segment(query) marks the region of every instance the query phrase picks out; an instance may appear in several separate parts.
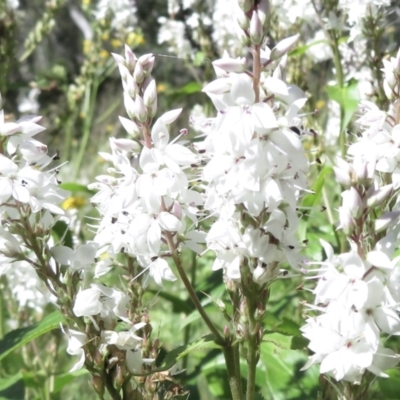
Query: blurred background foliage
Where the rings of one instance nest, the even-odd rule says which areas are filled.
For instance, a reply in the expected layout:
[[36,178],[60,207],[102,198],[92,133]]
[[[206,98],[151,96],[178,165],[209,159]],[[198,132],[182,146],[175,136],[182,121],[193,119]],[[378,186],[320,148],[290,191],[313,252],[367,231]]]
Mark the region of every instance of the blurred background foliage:
[[[125,115],[120,78],[110,52],[122,53],[125,42],[139,55],[151,52],[156,54],[155,76],[159,97],[159,114],[171,109],[183,107],[184,112],[175,126],[175,135],[184,127],[189,127],[189,116],[200,104],[203,114],[212,116],[212,106],[201,92],[202,85],[214,78],[211,60],[222,56],[221,45],[213,40],[213,24],[186,25],[184,35],[191,48],[191,54],[175,54],[168,43],[159,43],[160,17],[186,23],[195,12],[201,15],[200,22],[213,17],[214,1],[194,1],[188,10],[180,1],[173,14],[164,0],[97,0],[26,0],[14,1],[0,0],[0,87],[7,121],[29,114],[43,115],[41,124],[47,128],[37,139],[48,145],[51,155],[58,151],[62,162],[67,162],[60,170],[60,179],[72,195],[64,206],[71,217],[77,221],[75,234],[82,242],[91,238],[87,217],[95,217],[88,201],[92,194],[85,186],[106,171],[106,166],[98,156],[98,151],[108,151],[108,137],[125,136],[117,116]],[[299,277],[275,282],[272,286],[261,357],[257,372],[258,398],[270,400],[305,400],[318,398],[318,368],[299,371],[307,359],[306,343],[301,339],[299,328],[303,322],[303,302],[308,300],[307,293],[313,282],[302,285]],[[66,339],[59,328],[37,337],[0,359],[0,399],[89,399],[94,397],[86,372],[68,373],[73,360],[65,353]],[[327,144],[329,133],[307,136],[304,141],[310,161],[314,163],[310,177],[310,185],[314,192],[304,197],[301,223],[299,235],[304,242],[304,254],[312,260],[321,260],[323,256],[318,239],[323,238],[339,249],[342,245],[337,229],[336,209],[340,201],[338,185],[332,178],[332,169],[326,161],[330,156]],[[307,51],[314,46],[305,40],[314,35],[314,27],[300,21],[285,30],[279,23],[279,13],[272,7],[270,43],[300,31],[303,41],[290,57],[289,80],[299,85],[309,96],[308,111],[320,110],[309,117],[308,126],[320,133],[326,129],[329,112],[329,94],[325,89],[327,82],[335,78],[331,57],[317,63]],[[187,344],[207,332],[181,284],[174,283],[149,290],[147,301],[154,334],[160,338],[165,353],[182,344]],[[203,346],[181,359],[179,367],[184,370],[177,378],[187,391],[181,395],[170,395],[171,382],[165,382],[165,399],[174,398],[197,400],[230,399],[223,359],[218,349]],[[224,316],[214,301],[221,299],[229,306],[229,298],[225,290],[220,272],[211,273],[212,255],[208,253],[198,259],[189,254],[185,255],[185,264],[200,299],[217,326],[224,328]],[[13,329],[27,327],[41,320],[47,312],[14,300],[12,283],[4,275],[0,281],[0,339]],[[374,45],[376,59],[397,49],[400,25],[396,25],[397,17],[393,13],[388,16],[389,22]],[[400,398],[399,387],[400,375],[396,369],[391,385],[378,379],[384,399]],[[227,48],[231,55],[240,55],[243,48]],[[346,91],[344,102],[352,99]],[[395,341],[394,346],[400,352],[399,343]]]

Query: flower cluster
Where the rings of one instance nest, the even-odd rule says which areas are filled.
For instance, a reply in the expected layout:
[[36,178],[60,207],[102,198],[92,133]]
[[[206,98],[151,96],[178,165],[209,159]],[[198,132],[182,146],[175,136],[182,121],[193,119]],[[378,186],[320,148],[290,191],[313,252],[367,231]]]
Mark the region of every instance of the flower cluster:
[[[60,206],[67,193],[59,187],[59,183],[56,178],[57,170],[46,169],[53,160],[58,158],[57,154],[51,157],[47,154],[47,146],[36,140],[34,136],[45,129],[38,124],[40,117],[26,117],[14,122],[6,122],[4,111],[0,110],[0,256],[1,274],[6,274],[12,284],[12,290],[16,296],[21,307],[27,306],[33,308],[39,309],[50,300],[49,293],[41,285],[35,270],[40,269],[41,258],[40,249],[32,250],[32,241],[34,237],[40,237],[45,243],[50,237],[50,232],[53,225],[64,212]],[[45,283],[50,286],[50,280]],[[42,293],[37,289],[41,287]]]
[[400,320],[398,316],[399,280],[398,257],[391,261],[393,246],[388,245],[394,238],[387,237],[376,244],[376,250],[372,250],[362,257],[358,253],[357,247],[354,243],[350,252],[334,256],[332,247],[327,243],[322,241],[327,257],[318,270],[319,283],[314,290],[316,306],[312,308],[321,312],[320,316],[308,318],[307,323],[302,329],[304,336],[310,340],[309,347],[315,354],[311,356],[304,369],[316,363],[321,363],[319,372],[332,374],[337,381],[342,380],[360,384],[363,374],[367,370],[381,377],[387,377],[383,370],[393,367],[398,363],[398,357],[393,351],[384,347],[380,338],[381,332],[393,335],[400,335]]
[[[190,187],[190,181],[187,173],[192,165],[197,164],[197,156],[185,146],[185,142],[177,141],[187,132],[183,131],[175,140],[170,140],[169,125],[177,119],[181,111],[180,109],[167,112],[157,119],[150,129],[150,124],[157,110],[156,85],[150,74],[154,61],[153,55],[145,55],[137,59],[127,46],[125,57],[114,55],[119,67],[123,83],[125,106],[130,119],[120,118],[122,125],[134,139],[110,139],[112,154],[100,153],[106,160],[113,162],[113,167],[109,171],[114,175],[104,175],[97,177],[97,182],[89,186],[99,190],[91,201],[96,204],[102,216],[95,239],[99,246],[99,254],[107,253],[111,260],[120,252],[135,258],[147,274],[152,277],[157,284],[161,285],[163,280],[173,281],[176,279],[165,258],[178,248],[186,245],[193,247],[196,233],[192,232],[187,244],[184,240],[184,233],[192,230],[197,223],[199,211],[198,207],[203,201],[199,193]],[[144,147],[137,140],[140,132],[144,137]],[[200,232],[197,239],[201,240]]]
[[[223,268],[227,278],[240,281],[241,275],[240,269],[246,259],[256,281],[261,284],[272,281],[279,273],[279,264],[289,262],[292,267],[298,269],[301,262],[299,251],[301,247],[295,234],[298,224],[297,207],[300,194],[307,188],[306,175],[309,166],[301,142],[303,131],[299,111],[306,101],[304,94],[298,87],[285,83],[286,54],[295,43],[298,36],[283,39],[272,51],[266,46],[261,53],[262,67],[260,90],[255,91],[252,80],[246,72],[245,59],[225,57],[213,63],[218,78],[202,89],[208,94],[218,111],[217,117],[208,120],[204,141],[195,144],[205,165],[202,171],[205,195],[204,208],[217,219],[213,224],[206,238],[208,248],[217,254],[212,270]],[[250,23],[250,33],[254,29],[254,36],[258,35],[257,27],[260,22],[258,14],[254,13]]]
[[[340,227],[349,239],[351,251],[335,257],[330,245],[323,243],[327,258],[317,270],[318,285],[314,290],[316,306],[310,307],[321,312],[320,316],[308,318],[306,326],[302,328],[305,337],[310,340],[309,348],[315,352],[306,366],[321,362],[320,372],[332,374],[336,379],[359,383],[367,370],[379,376],[388,376],[382,371],[396,365],[399,359],[394,352],[383,347],[381,334],[400,335],[399,300],[399,257],[395,257],[396,244],[399,240],[398,201],[395,196],[400,186],[398,163],[399,151],[399,117],[397,100],[388,112],[382,111],[372,103],[365,102],[362,109],[363,114],[357,121],[363,131],[348,150],[348,162],[339,158],[334,168],[337,179],[346,189],[342,194],[342,204],[339,209]],[[398,100],[400,79],[399,65],[400,53],[394,59],[385,62],[385,90]]]

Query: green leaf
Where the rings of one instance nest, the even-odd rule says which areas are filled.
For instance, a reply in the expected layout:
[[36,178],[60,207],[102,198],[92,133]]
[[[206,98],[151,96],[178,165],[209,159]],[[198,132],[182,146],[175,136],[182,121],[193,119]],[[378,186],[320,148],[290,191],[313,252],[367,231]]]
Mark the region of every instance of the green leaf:
[[168,301],[172,304],[174,313],[179,314],[181,313],[188,314],[192,312],[194,307],[190,301],[186,299],[187,300],[184,300],[168,292],[164,291],[159,292],[159,291],[151,289],[147,289],[147,292],[151,293],[160,297]]
[[175,89],[174,94],[185,95],[193,94],[196,93],[200,92],[202,88],[200,84],[196,82],[191,82],[176,90]]
[[338,85],[328,86],[326,90],[330,99],[337,102],[340,105],[344,112],[343,118],[341,118],[341,132],[344,132],[356,110],[357,110],[360,99],[358,88],[358,83],[355,79],[351,79],[344,88]]
[[291,349],[296,350],[303,350],[308,347],[309,342],[307,339],[301,336],[295,336],[292,338],[291,345]]
[[21,373],[18,373],[12,377],[5,379],[0,379],[0,400],[22,400],[25,396],[25,388]]
[[162,372],[167,370],[173,367],[177,362],[188,354],[197,351],[202,351],[211,349],[220,348],[220,346],[215,343],[213,339],[213,335],[209,334],[204,336],[203,337],[188,344],[179,346],[169,352],[159,365],[159,367],[155,369],[148,373],[142,374],[134,374],[140,376],[146,376],[158,372]]
[[22,375],[20,372],[15,375],[11,377],[4,379],[0,379],[0,392],[4,391],[4,390],[13,385],[17,382],[22,379]]
[[58,327],[63,322],[64,318],[62,314],[58,311],[56,311],[46,316],[43,320],[38,323],[31,326],[17,329],[6,334],[3,339],[0,340],[0,360],[4,359],[4,358],[15,350],[23,346],[27,343]]
[[333,169],[329,166],[324,166],[322,170],[319,172],[318,177],[315,182],[312,189],[314,192],[314,194],[309,194],[304,197],[302,201],[302,207],[315,207],[319,203],[322,196],[322,189],[326,183],[326,179],[327,175],[333,174]]
[[327,40],[323,39],[319,40],[317,40],[309,44],[298,47],[290,52],[289,54],[291,57],[295,56],[299,56],[303,55],[306,51],[312,47],[323,43],[329,45],[329,43]]
[[62,183],[58,186],[61,188],[65,190],[69,191],[73,193],[86,193],[92,195],[96,193],[96,192],[87,188],[88,187],[84,185],[71,182],[65,182],[67,183]]
[[387,371],[389,378],[377,378],[380,390],[385,399],[386,400],[396,400],[400,399],[400,371],[397,369],[394,369]]
[[55,234],[57,240],[61,240],[62,238],[62,245],[69,247],[73,249],[74,247],[72,233],[67,224],[64,221],[58,220],[52,228],[52,233]]
[[59,375],[55,377],[54,388],[52,393],[57,393],[61,391],[66,385],[73,381],[77,377],[85,375],[89,373],[89,371],[85,369],[80,370],[63,374]]
[[288,336],[297,336],[301,334],[299,327],[299,325],[294,321],[287,318],[283,318],[283,321],[274,328],[274,331],[281,334]]

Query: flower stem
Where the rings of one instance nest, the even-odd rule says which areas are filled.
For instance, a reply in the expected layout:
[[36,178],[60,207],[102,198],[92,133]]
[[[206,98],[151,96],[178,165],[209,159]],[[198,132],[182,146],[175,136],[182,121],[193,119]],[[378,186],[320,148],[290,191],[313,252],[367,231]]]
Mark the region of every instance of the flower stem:
[[228,375],[230,388],[231,390],[232,400],[243,400],[241,389],[240,376],[240,372],[238,376],[237,374],[236,361],[236,357],[235,352],[238,351],[234,348],[239,346],[232,346],[229,342],[223,349],[224,356],[227,369],[227,373]]
[[215,337],[215,342],[223,347],[225,344],[225,340],[215,326],[208,316],[206,312],[200,302],[189,279],[188,278],[182,266],[180,257],[177,253],[177,250],[171,234],[170,232],[165,231],[164,233],[175,264],[181,279],[187,290],[190,297],[196,308],[199,312],[202,318],[212,333]]

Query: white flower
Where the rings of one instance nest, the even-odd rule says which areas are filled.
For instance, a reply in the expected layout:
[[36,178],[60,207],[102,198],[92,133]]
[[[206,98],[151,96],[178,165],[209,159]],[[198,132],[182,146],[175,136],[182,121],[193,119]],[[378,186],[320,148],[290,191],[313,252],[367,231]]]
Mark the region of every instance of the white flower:
[[54,258],[59,264],[69,266],[72,271],[78,271],[88,269],[89,266],[94,263],[94,260],[98,246],[98,243],[93,242],[89,242],[83,245],[79,245],[75,250],[65,246],[56,246],[51,248],[51,252]]
[[87,340],[86,334],[70,329],[69,328],[68,333],[69,338],[68,340],[67,353],[71,355],[78,355],[79,359],[75,365],[71,368],[69,372],[73,372],[78,370],[82,368],[84,364],[85,360],[85,352],[83,348]]

